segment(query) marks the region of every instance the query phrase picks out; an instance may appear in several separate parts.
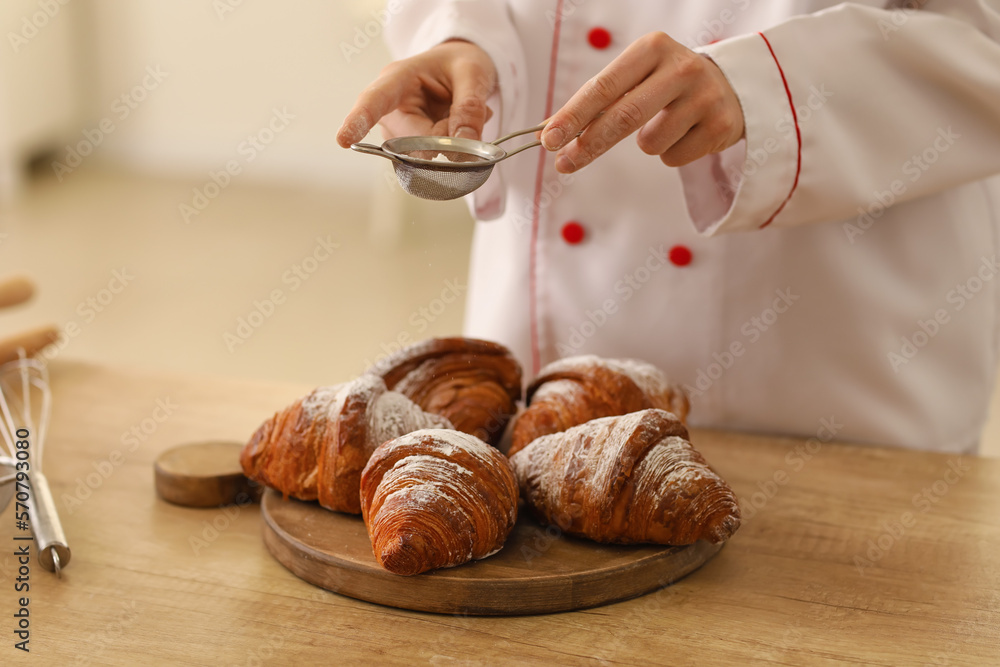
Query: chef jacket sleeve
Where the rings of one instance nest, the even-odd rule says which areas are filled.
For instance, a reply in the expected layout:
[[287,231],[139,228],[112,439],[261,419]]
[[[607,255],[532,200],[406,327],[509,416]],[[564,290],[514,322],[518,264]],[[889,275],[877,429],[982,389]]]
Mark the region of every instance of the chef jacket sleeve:
[[719,65],[741,100],[746,124],[745,142],[680,168],[690,217],[703,235],[851,218],[870,208],[908,201],[1000,173],[1000,0],[929,0],[920,8],[877,9],[848,3],[792,19],[759,33],[729,39],[698,49]]
[[[389,8],[392,18],[386,27],[385,40],[394,58],[399,59],[416,55],[450,39],[463,39],[478,45],[490,56],[497,71],[498,81],[497,92],[487,101],[494,114],[482,133],[484,138],[495,138],[513,130],[525,127],[528,84],[524,52],[520,39],[509,16],[507,3],[501,0],[399,0],[394,12]],[[500,169],[495,169],[489,180],[466,199],[476,219],[490,220],[503,214],[505,199]]]

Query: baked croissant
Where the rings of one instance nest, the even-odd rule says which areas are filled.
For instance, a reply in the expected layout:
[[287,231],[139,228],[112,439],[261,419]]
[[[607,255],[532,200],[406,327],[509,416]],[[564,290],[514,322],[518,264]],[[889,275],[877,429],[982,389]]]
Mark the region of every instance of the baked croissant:
[[527,393],[528,408],[518,417],[513,427],[511,445],[507,454],[511,456],[540,436],[562,431],[596,418],[626,414],[650,408],[658,408],[675,414],[683,424],[689,411],[689,399],[682,388],[669,382],[661,370],[645,362],[629,359],[605,359],[591,355],[561,359],[545,366],[529,387]]
[[484,558],[500,550],[516,521],[518,498],[517,482],[507,459],[497,450],[476,437],[457,431],[428,429],[407,434],[380,446],[366,465],[361,478],[361,508],[375,557],[384,568],[396,574],[410,575]]
[[408,432],[424,428],[452,428],[447,419],[425,412],[402,394],[388,390],[378,376],[368,375],[346,384],[319,388],[274,416],[259,427],[241,453],[240,461],[246,476],[290,496],[303,500],[315,500],[328,509],[355,514],[360,513],[359,489],[361,472],[373,451],[382,443]]
[[425,410],[448,418],[457,430],[474,435],[492,444],[498,443],[521,395],[522,378],[520,365],[507,348],[497,343],[475,339],[455,337],[430,339],[405,348],[372,367],[367,372],[382,376],[388,388],[406,395]]
[[709,466],[689,442],[686,428],[674,415],[656,408],[619,416],[597,419],[562,432],[538,438],[510,459],[519,481],[521,493],[531,510],[543,523],[560,527],[564,532],[602,542],[686,545],[701,539],[716,543],[727,540],[740,525],[740,509],[734,492]]

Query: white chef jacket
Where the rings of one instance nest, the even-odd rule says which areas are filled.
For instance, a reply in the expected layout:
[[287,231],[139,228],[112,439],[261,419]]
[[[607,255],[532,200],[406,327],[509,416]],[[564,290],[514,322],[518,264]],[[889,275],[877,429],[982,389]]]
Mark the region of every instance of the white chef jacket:
[[572,177],[555,173],[554,155],[540,149],[512,156],[470,200],[476,220],[465,334],[503,342],[514,350],[531,376],[548,361],[575,354],[641,358],[657,365],[691,391],[693,425],[952,451],[975,450],[998,368],[998,236],[1000,219],[1000,0],[944,0],[893,7],[875,0],[835,5],[821,0],[651,2],[590,0],[400,0],[385,34],[397,58],[413,55],[449,38],[464,38],[483,47],[495,63],[500,80],[486,137],[538,124],[636,39],[657,29],[714,59],[736,91],[745,114],[745,142],[676,170],[641,152],[631,136]]

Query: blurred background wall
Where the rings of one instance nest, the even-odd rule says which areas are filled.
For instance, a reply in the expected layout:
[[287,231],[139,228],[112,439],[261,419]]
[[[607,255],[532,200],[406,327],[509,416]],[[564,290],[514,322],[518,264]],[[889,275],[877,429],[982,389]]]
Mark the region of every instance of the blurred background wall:
[[[347,380],[380,356],[416,339],[461,332],[471,222],[463,202],[425,202],[402,194],[386,161],[338,148],[334,134],[357,95],[390,59],[381,37],[387,15],[383,0],[179,0],[2,0],[0,8],[0,278],[20,273],[36,280],[40,291],[32,304],[0,312],[0,337],[49,322],[62,332],[53,358],[129,366],[323,384]],[[286,278],[321,254],[307,280],[297,283]],[[1000,444],[1000,415],[988,424],[985,440]],[[277,289],[285,299],[274,308],[267,303]],[[133,277],[117,292],[122,272]]]
[[[56,358],[321,384],[348,379],[373,359],[405,341],[461,332],[471,223],[464,202],[426,202],[403,194],[388,162],[338,147],[334,135],[357,95],[390,59],[381,37],[388,15],[381,0],[263,2],[250,0],[2,0],[0,10],[0,278],[22,272],[40,286],[33,304],[0,312],[0,336],[51,321],[62,331]],[[116,271],[136,276],[121,293],[107,291]],[[277,289],[287,298],[272,314],[268,299]],[[295,282],[303,264],[311,270],[307,281]]]
[[[13,150],[23,159],[40,150],[80,142],[83,131],[109,118],[116,127],[99,145],[96,156],[162,174],[184,175],[206,172],[233,158],[241,141],[267,124],[275,108],[285,110],[295,117],[279,140],[267,147],[266,157],[247,167],[247,177],[301,183],[369,185],[382,166],[371,160],[360,160],[335,145],[334,133],[357,93],[376,76],[389,57],[380,37],[385,14],[381,0],[265,2],[258,0],[5,0],[0,6],[0,27],[6,43],[1,50],[2,142],[9,161]],[[164,77],[144,95],[139,90],[150,69]]]

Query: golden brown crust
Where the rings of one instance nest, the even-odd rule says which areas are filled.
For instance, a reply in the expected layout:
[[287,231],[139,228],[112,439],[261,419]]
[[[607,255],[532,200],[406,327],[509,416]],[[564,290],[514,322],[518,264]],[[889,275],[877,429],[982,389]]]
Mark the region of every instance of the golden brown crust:
[[259,427],[241,452],[240,462],[246,476],[269,487],[280,490],[284,495],[306,500],[317,500],[317,457],[326,438],[329,419],[326,410],[314,414],[303,408],[333,396],[343,385],[320,387],[298,401],[278,412]]
[[507,455],[512,456],[538,437],[559,432],[597,418],[620,415],[651,408],[658,408],[675,414],[683,424],[689,409],[688,398],[682,388],[669,382],[661,371],[646,363],[634,360],[603,359],[595,356],[581,356],[559,360],[546,366],[528,388],[527,397],[529,406],[518,418],[513,427],[512,443]]
[[403,575],[411,575],[443,567],[450,567],[491,555],[502,547],[516,520],[518,495],[517,482],[508,460],[493,447],[473,436],[452,430],[428,429],[407,434],[381,445],[368,461],[361,478],[361,508],[376,559],[389,571]]
[[519,481],[521,492],[533,514],[546,524],[559,526],[564,532],[602,542],[627,543],[690,544],[700,539],[718,543],[727,540],[740,525],[740,509],[735,494],[690,444],[685,426],[672,414],[655,408],[625,415],[596,419],[563,432],[541,437],[510,458]]
[[241,464],[247,477],[282,492],[284,496],[319,501],[322,506],[337,511],[360,514],[359,488],[361,472],[375,448],[386,441],[408,432],[428,427],[450,428],[450,423],[442,417],[425,412],[404,396],[387,390],[380,377],[368,375],[344,385],[321,387],[275,415],[256,431],[241,454]]
[[355,382],[358,388],[348,392],[336,402],[336,418],[332,420],[328,429],[329,438],[320,452],[318,500],[322,506],[341,511],[356,513],[360,511],[358,496],[360,473],[374,449],[381,443],[375,442],[369,427],[372,420],[380,418],[373,413],[377,398],[384,392],[384,388],[373,383],[367,385]]
[[507,348],[497,343],[475,339],[455,337],[429,339],[406,348],[375,365],[368,372],[382,377],[388,388],[406,395],[425,410],[445,417],[459,430],[494,444],[498,443],[521,395],[522,375],[520,365]]

